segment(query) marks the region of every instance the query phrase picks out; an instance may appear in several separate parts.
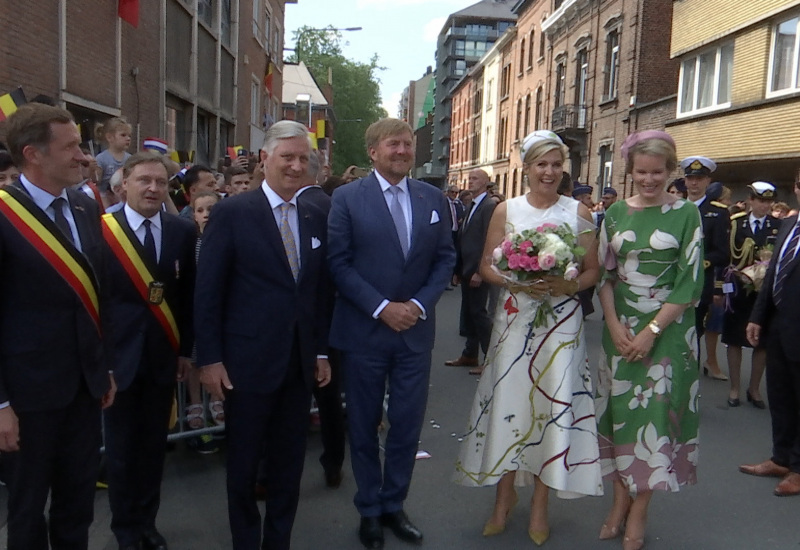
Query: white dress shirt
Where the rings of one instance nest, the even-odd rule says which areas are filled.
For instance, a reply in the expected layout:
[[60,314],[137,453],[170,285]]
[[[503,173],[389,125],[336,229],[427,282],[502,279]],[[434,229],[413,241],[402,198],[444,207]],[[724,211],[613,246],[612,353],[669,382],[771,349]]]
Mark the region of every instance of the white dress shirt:
[[[397,196],[405,218],[408,237],[409,251],[412,245],[411,239],[412,227],[411,203],[406,176],[396,186],[402,190]],[[376,170],[374,173],[379,183],[388,208],[391,210],[392,193],[388,190],[392,185],[382,176]],[[377,319],[382,311],[391,302],[385,298],[373,313],[373,318]],[[417,305],[422,313],[420,319],[427,320],[427,312],[421,303],[413,297],[409,300]]]
[[271,208],[277,226],[280,232],[280,229],[282,220],[281,205],[286,202],[294,206],[288,210],[288,222],[294,237],[295,246],[297,250],[298,267],[302,267],[302,259],[300,251],[300,241],[299,226],[297,208],[297,200],[298,192],[290,201],[286,201],[282,198],[267,184],[266,180],[264,180],[261,187],[267,198]]
[[70,206],[70,202],[65,189],[57,197],[30,182],[24,174],[20,174],[19,181],[28,192],[36,205],[43,210],[48,217],[55,222],[55,213],[51,203],[57,198],[62,198],[66,201],[62,206],[62,211],[70,227],[75,247],[82,252],[80,237]]
[[147,218],[134,210],[126,203],[123,209],[127,222],[141,244],[144,245],[146,230],[143,222],[147,219],[151,222],[150,227],[155,243],[156,257],[157,261],[160,261],[161,250],[162,246],[162,225],[160,212],[149,218]]

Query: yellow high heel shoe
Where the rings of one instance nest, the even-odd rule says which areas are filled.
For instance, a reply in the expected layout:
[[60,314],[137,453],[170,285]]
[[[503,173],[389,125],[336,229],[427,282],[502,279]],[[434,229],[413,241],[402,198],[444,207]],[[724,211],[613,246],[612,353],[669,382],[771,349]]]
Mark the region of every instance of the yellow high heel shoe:
[[[506,527],[506,523],[500,524],[492,524],[489,520],[485,525],[482,533],[484,537],[489,537],[498,535],[504,532]],[[515,492],[513,501],[506,513],[505,519],[507,519],[511,511],[517,503],[519,499],[517,494]]]
[[550,528],[540,531],[530,529],[528,532],[529,536],[534,543],[538,546],[542,546],[548,539],[550,535]]

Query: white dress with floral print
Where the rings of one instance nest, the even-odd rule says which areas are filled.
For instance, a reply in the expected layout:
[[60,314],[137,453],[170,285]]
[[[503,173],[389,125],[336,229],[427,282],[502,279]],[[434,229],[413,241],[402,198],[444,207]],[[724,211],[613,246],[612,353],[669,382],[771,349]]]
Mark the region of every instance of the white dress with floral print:
[[[536,475],[563,498],[603,494],[591,380],[588,365],[581,306],[575,298],[563,296],[549,298],[557,319],[540,328],[531,328],[537,303],[524,293],[512,295],[506,290],[498,302],[485,369],[478,386],[456,468],[454,482],[468,486],[495,485],[504,474],[515,471],[516,486],[531,485]],[[507,202],[506,232],[516,232],[537,227],[544,222],[567,223],[578,232],[577,201],[564,197],[548,210],[535,209],[523,195]]]
[[[629,362],[619,355],[606,326],[603,336],[604,356],[600,366],[596,402],[601,461],[604,476],[621,479],[632,493],[644,490],[677,491],[681,485],[695,483],[698,454],[698,372],[694,305],[664,329],[649,354],[640,361]],[[699,212],[693,203],[679,199],[672,204],[643,208],[632,208],[623,201],[614,204],[607,210],[600,236],[600,260],[606,269],[604,280],[614,281],[614,301],[618,318],[634,334],[644,330],[664,303],[695,304],[703,288],[702,235]]]

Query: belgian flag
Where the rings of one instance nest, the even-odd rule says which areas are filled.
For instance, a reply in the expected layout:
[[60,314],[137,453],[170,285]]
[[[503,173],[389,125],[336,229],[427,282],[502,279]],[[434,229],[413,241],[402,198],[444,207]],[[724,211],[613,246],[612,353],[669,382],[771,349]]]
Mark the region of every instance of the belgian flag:
[[27,101],[22,87],[18,87],[17,89],[11,92],[0,96],[0,122],[5,120],[18,109],[18,107],[28,102]]

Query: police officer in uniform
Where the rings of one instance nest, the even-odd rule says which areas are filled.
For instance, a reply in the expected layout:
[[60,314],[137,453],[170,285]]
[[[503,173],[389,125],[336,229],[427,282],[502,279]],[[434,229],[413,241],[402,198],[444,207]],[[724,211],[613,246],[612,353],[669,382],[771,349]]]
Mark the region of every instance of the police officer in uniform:
[[[727,345],[727,357],[730,375],[731,386],[728,404],[732,407],[740,406],[740,371],[742,356],[742,347],[751,347],[746,338],[746,327],[758,294],[747,281],[734,275],[735,270],[741,270],[767,258],[760,258],[760,252],[766,247],[773,246],[781,224],[780,220],[770,215],[775,196],[775,187],[769,183],[758,181],[748,185],[750,196],[748,203],[750,213],[742,212],[731,216],[730,239],[731,270],[726,274],[723,289],[728,302],[724,318],[722,342]],[[746,392],[747,400],[757,408],[764,409],[766,405],[761,398],[759,388],[766,364],[766,350],[762,345],[754,349],[752,356],[752,367],[749,388]]]
[[708,199],[705,193],[711,181],[711,175],[716,169],[716,163],[708,158],[700,156],[691,156],[682,160],[680,166],[684,170],[687,199],[695,203],[701,213],[704,242],[704,258],[705,282],[700,301],[696,308],[696,323],[698,339],[698,358],[700,349],[699,340],[704,332],[705,319],[712,301],[716,279],[721,286],[722,269],[729,264],[729,248],[728,239],[730,219],[728,211],[724,204]]

